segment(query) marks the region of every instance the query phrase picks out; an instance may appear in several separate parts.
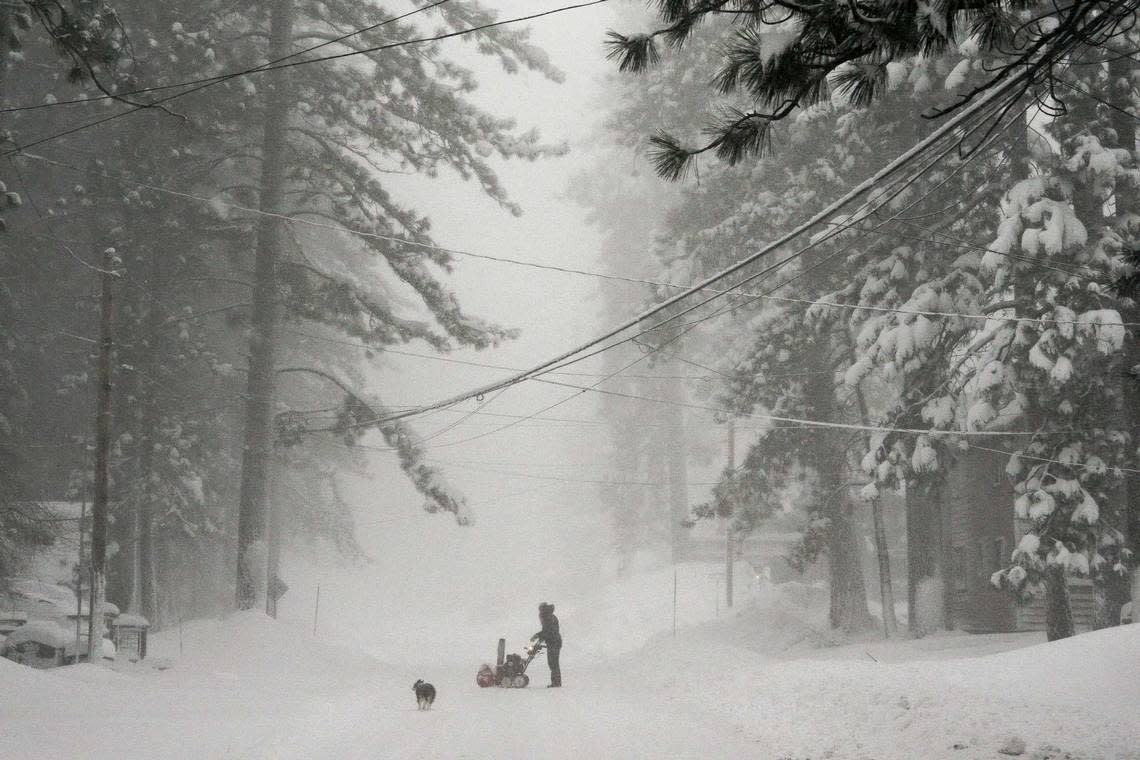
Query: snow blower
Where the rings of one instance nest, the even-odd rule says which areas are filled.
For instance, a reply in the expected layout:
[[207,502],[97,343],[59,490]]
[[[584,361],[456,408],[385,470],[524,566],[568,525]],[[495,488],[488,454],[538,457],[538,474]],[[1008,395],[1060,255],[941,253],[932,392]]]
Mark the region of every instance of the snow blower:
[[483,664],[477,674],[477,684],[481,687],[497,686],[504,688],[525,688],[529,683],[529,678],[526,674],[526,669],[535,658],[544,648],[542,642],[531,640],[524,648],[525,656],[514,653],[505,655],[506,639],[499,639],[496,665],[493,669],[490,664]]

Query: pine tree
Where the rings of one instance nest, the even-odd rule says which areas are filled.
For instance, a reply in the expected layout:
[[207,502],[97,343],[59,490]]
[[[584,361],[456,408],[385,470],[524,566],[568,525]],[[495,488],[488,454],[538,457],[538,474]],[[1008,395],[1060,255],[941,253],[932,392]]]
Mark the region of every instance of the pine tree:
[[1130,28],[1137,4],[1082,3],[1061,8],[1045,2],[1004,3],[996,0],[967,4],[884,0],[856,3],[785,3],[772,0],[656,0],[660,26],[647,33],[608,35],[611,52],[623,71],[640,72],[659,63],[662,44],[675,49],[691,44],[695,31],[719,18],[730,17],[734,23],[722,29],[719,62],[710,80],[722,94],[743,94],[749,102],[716,115],[705,144],[687,149],[677,137],[663,132],[653,138],[659,174],[675,180],[689,171],[694,157],[710,151],[731,164],[759,154],[771,144],[773,125],[793,117],[797,111],[828,102],[835,92],[849,93],[858,106],[877,100],[885,90],[891,64],[918,58],[936,58],[968,38],[974,38],[985,53],[996,57],[982,81],[932,112],[941,116],[1013,81],[1018,84],[1011,94],[1001,94],[1003,102],[1015,102],[1036,85],[1051,93],[1071,54],[1079,58],[1106,46]]

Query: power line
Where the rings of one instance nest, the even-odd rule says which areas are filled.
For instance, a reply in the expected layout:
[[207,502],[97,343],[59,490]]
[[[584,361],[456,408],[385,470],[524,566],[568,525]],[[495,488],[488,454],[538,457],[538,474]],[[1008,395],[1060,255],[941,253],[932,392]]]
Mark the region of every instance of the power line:
[[[23,154],[25,158],[78,172],[92,174],[140,189],[145,189],[207,204],[220,204],[232,209],[289,223],[406,245],[434,252],[543,270],[653,287],[680,290],[690,289],[691,285],[540,263],[516,258],[497,256],[433,244],[393,235],[364,231],[344,225],[327,223],[284,214],[278,214],[216,198],[210,198],[149,183],[136,179],[87,170],[64,162],[33,154]],[[1050,269],[1072,276],[1088,278],[1080,273],[1049,265],[1039,260],[970,243],[942,241],[932,237],[927,238],[874,228],[876,233],[905,240],[924,242],[940,246],[988,252]],[[827,221],[821,223],[846,231],[866,230],[856,224]],[[702,288],[701,291],[719,294],[735,293],[738,287],[728,289]],[[922,227],[893,217],[891,222],[915,226],[931,235],[936,234]],[[988,319],[984,316],[945,313],[940,315]],[[768,295],[740,292],[741,297],[766,298]],[[855,305],[828,304],[846,308],[872,308]],[[896,310],[902,313],[912,313],[905,310]]]
[[[433,36],[385,44],[347,52],[298,61],[284,62],[247,71],[231,76],[240,76],[336,60],[419,44],[440,41],[510,24],[528,21],[555,14],[608,2],[608,0],[590,0],[576,5],[570,5],[545,11],[489,23],[474,27]],[[0,153],[0,157],[18,153],[28,148],[37,146],[148,108],[152,108],[184,95],[210,86],[219,82],[213,81],[199,86],[191,90],[166,97],[144,106],[138,107],[44,137],[32,141]],[[422,8],[405,15],[426,9]]]
[[[679,301],[686,296],[732,274],[771,250],[810,228],[816,222],[835,213],[856,197],[869,190],[896,170],[936,144],[941,138],[983,110],[982,104],[997,100],[998,89],[992,92],[914,146],[807,222],[762,250],[683,293],[670,299],[624,326],[594,340],[582,349],[565,354],[537,368],[528,375],[517,375],[491,388],[486,388],[455,399],[428,406],[420,410],[409,410],[365,423],[371,425],[384,423],[450,406],[472,397],[481,398],[483,393],[508,387],[528,379],[537,379],[541,375],[614,347],[620,343],[610,345],[569,361],[564,360],[600,343]],[[822,236],[818,236],[797,252],[738,283],[733,287],[738,287],[785,264],[815,246],[839,234],[838,230],[832,230]],[[901,186],[890,193],[883,193],[875,199],[881,207],[949,153],[948,149],[913,176],[901,182]],[[690,307],[637,334],[642,335],[718,298],[723,293],[718,293]],[[517,420],[498,429],[458,441],[450,442],[441,446],[459,445],[490,435],[518,424]],[[573,394],[529,415],[536,416],[568,401],[578,394]],[[694,327],[696,323],[653,350],[658,350],[679,338]],[[581,392],[594,389],[608,378],[604,378],[587,387],[563,385],[576,388]],[[642,357],[608,376],[614,377],[646,357]]]
[[[516,367],[456,359],[450,357],[399,350],[386,347],[377,347],[366,343],[321,336],[290,329],[285,331],[298,336],[333,344],[351,346],[384,354],[389,354],[462,365],[516,372],[525,370]],[[634,379],[668,380],[672,379],[706,381],[711,378],[706,375],[644,375],[624,374],[623,377]],[[585,377],[599,377],[606,376],[601,373],[569,372],[559,372],[550,374]]]
[[[204,84],[208,86],[223,83],[231,79],[268,70],[273,66],[294,58],[378,29],[382,27],[444,4],[451,0],[439,0],[431,4],[356,30],[257,66],[241,70],[214,76],[114,93],[68,100],[0,108],[0,113],[20,112],[73,105],[91,104],[111,99],[118,100],[130,96]],[[166,99],[170,100],[205,88],[196,88]],[[132,110],[142,110],[167,100],[162,100],[152,104],[144,104]]]
[[[67,163],[32,154],[24,154],[26,158],[83,173],[92,173],[127,185],[210,204],[219,203],[233,209],[261,216],[270,217],[290,223],[407,245],[446,254],[569,274],[677,290],[690,290],[690,285],[592,271],[485,254],[426,243],[397,236],[364,231],[342,225],[326,223],[262,210],[218,199],[213,199],[136,180],[83,169]],[[883,224],[871,231],[857,224],[825,221],[821,222],[842,231],[864,231],[901,239],[923,242],[941,246],[992,253],[1072,276],[1092,279],[1081,273],[1054,266],[1030,257],[1024,257],[975,244],[945,241],[930,237],[916,237],[882,229]],[[1060,320],[1038,317],[996,316],[934,311],[913,310],[880,306],[818,302],[818,305],[855,310],[866,310],[928,316],[1059,324],[1084,324],[1078,320]],[[701,291],[722,295],[734,293],[743,298],[799,302],[804,300],[740,291],[737,285],[727,289],[700,287]],[[892,217],[888,222],[909,224],[932,235],[936,233],[920,226]],[[1127,326],[1140,326],[1140,323],[1123,323]]]
[[[754,279],[758,276],[783,266],[805,250],[820,244],[824,241],[839,234],[838,231],[833,230],[819,239],[814,240],[803,249],[795,254],[767,268],[760,273],[753,275],[745,280],[744,283],[739,283],[736,287]],[[425,414],[434,410],[455,405],[453,404],[442,404],[430,408],[419,410],[408,410],[394,414],[389,416],[387,420],[372,420],[365,423],[358,423],[352,427],[362,427],[381,423],[383,421],[392,421],[409,416]],[[639,335],[659,327],[664,324],[685,314],[722,295],[728,291],[715,291],[715,295],[698,304],[670,317],[662,322],[646,330],[642,331]],[[524,420],[517,420],[501,427],[463,440],[440,445],[446,446],[457,445],[491,435],[518,424]],[[686,295],[683,293],[651,310],[648,314],[641,318],[636,319],[631,325],[635,324],[661,310],[678,301]],[[537,416],[570,400],[575,395],[572,395],[539,410],[527,416],[530,417]],[[606,380],[618,374],[647,357],[643,356],[615,372],[594,383],[591,387],[597,386]],[[511,383],[487,390],[486,392],[494,392],[505,388],[522,381],[521,379]],[[622,330],[618,330],[594,342],[601,342]],[[890,173],[885,170],[881,170],[877,176],[885,177]],[[863,182],[868,188],[874,185],[873,179]],[[309,432],[320,432],[334,429],[332,428],[321,428]],[[932,145],[937,142],[932,134],[928,144]],[[763,255],[767,251],[762,251],[752,257],[756,259]],[[566,358],[565,356],[557,360],[553,361],[547,364],[556,364]],[[821,214],[829,215],[834,212],[834,209],[821,212]],[[691,292],[696,292],[705,288],[698,287],[693,288]],[[795,237],[795,233],[791,233],[787,236],[787,240]],[[469,396],[481,397],[484,393],[477,393]],[[581,360],[589,356],[579,358],[567,363],[570,363]],[[774,248],[781,243],[773,243],[770,248]],[[916,146],[914,151],[917,156],[919,146]],[[737,268],[742,268],[747,263],[741,263]],[[907,180],[904,186],[914,180]],[[732,273],[730,271],[722,276],[727,276]],[[601,350],[607,350],[613,346],[609,346]],[[714,278],[711,282],[715,282],[717,278]],[[557,366],[552,369],[558,369]]]
[[623,392],[580,386],[562,382],[540,378],[533,378],[537,382],[577,389],[581,391],[593,391],[601,394],[712,412],[723,415],[729,415],[794,424],[807,428],[836,429],[869,432],[891,432],[931,436],[986,437],[1035,436],[1040,434],[1035,431],[972,431],[904,428],[844,423],[753,413],[746,414],[731,410],[702,405],[656,398]]
[[[480,466],[467,465],[451,462],[447,466],[504,476],[509,477],[557,482],[620,486],[625,485],[650,486],[669,486],[669,481],[623,481],[603,479],[573,478],[550,475],[539,475],[508,471]],[[688,482],[689,486],[716,486],[720,481],[709,481],[707,482]]]
[[529,372],[516,374],[510,378],[445,399],[416,411],[402,413],[392,419],[412,416],[440,407],[453,405],[462,401],[522,382],[531,376],[546,370],[611,338],[670,308],[685,298],[731,276],[824,221],[904,167],[967,121],[989,107],[1008,92],[1020,85],[1027,74],[1023,72],[989,92],[945,122],[930,135],[902,154],[804,222],[752,254],[697,284],[651,308],[642,314],[577,347],[535,366]]
[[[837,236],[844,230],[862,231],[863,236],[884,228],[889,223],[896,220],[931,194],[932,188],[889,219],[882,221],[875,229],[866,229],[850,223],[822,222],[832,228],[828,233],[816,236],[805,246],[779,262],[747,277],[732,287],[738,288],[783,266],[812,248]],[[706,316],[688,323],[679,334],[652,350],[656,351],[677,340],[703,322],[725,313],[730,313],[772,293],[792,281],[821,266],[851,248],[854,243],[849,244],[769,290],[766,294],[757,294],[738,304],[724,307]],[[864,213],[863,219],[875,214],[908,187],[941,161],[954,149],[954,143],[910,177],[896,182],[899,186],[883,191],[873,198],[877,205]],[[682,311],[657,324],[645,329],[631,337],[557,365],[554,369],[559,369],[637,338],[714,300],[714,296]],[[997,136],[1009,128],[1008,124],[972,151],[969,157],[934,188],[943,186],[981,153],[983,148],[997,140]],[[1009,106],[1000,109],[999,120],[1003,117]],[[879,242],[888,233],[881,231],[878,236]],[[1021,113],[1022,118],[1030,106],[1026,104]],[[967,136],[978,127],[966,129]],[[869,200],[861,211],[871,205]],[[935,145],[935,141],[929,144],[930,149]]]
[[[867,229],[852,225],[842,225],[824,221],[830,227],[825,233],[815,236],[805,245],[783,259],[747,276],[732,287],[740,288],[781,268],[800,257],[808,251],[838,236],[849,228],[862,233],[858,240],[882,228],[892,220],[879,222],[878,228]],[[856,244],[854,240],[823,259],[777,285],[764,294],[755,296],[735,305],[724,306],[712,313],[683,325],[683,330],[663,343],[651,349],[651,353],[662,349],[694,329],[701,323],[727,313],[731,313],[753,302],[764,295],[768,295],[845,252]],[[713,290],[716,294],[626,338],[556,365],[553,369],[558,369],[583,360],[650,333],[670,322],[697,310],[728,292]],[[948,155],[954,149],[952,145],[911,176],[893,181],[895,186],[874,198],[876,205],[867,214],[874,214]],[[881,241],[885,233],[880,233],[877,239]],[[920,201],[916,201],[906,208],[911,208]],[[937,143],[932,141],[930,147]]]

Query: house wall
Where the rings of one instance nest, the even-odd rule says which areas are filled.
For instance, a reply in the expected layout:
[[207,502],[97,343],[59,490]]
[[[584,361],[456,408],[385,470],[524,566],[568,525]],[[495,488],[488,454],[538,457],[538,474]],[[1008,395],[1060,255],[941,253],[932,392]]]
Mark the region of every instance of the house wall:
[[[1027,525],[1016,525],[1012,507],[1015,494],[1005,471],[1008,457],[988,451],[974,450],[962,453],[948,475],[948,493],[943,517],[948,627],[974,632],[1045,631],[1045,608],[1043,598],[1036,597],[1020,605],[1006,592],[994,588],[989,580],[992,573],[1007,565],[1014,546],[1027,529]],[[1088,579],[1072,577],[1069,583],[1074,623],[1078,631],[1092,630],[1094,603],[1092,583]]]
[[948,627],[974,632],[1014,631],[1018,629],[1016,606],[1008,594],[993,587],[989,576],[1006,564],[1013,546],[1014,529],[1012,504],[1015,495],[1005,472],[1006,457],[988,452],[976,450],[964,452],[949,473],[944,524],[946,583]]

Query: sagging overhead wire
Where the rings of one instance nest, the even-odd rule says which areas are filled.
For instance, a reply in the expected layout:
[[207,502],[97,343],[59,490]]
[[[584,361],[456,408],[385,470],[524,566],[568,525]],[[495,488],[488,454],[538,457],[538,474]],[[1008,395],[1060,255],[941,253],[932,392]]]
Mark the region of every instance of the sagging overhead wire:
[[[619,375],[629,368],[678,340],[706,319],[740,308],[743,304],[727,306],[708,316],[691,322],[682,330],[657,346],[649,347],[644,355],[586,387],[565,385],[579,389],[578,393],[572,394],[512,422],[495,429],[466,438],[437,445],[441,447],[465,444],[500,432],[570,401],[581,393],[596,389],[605,381]],[[636,335],[597,349],[590,353],[571,359],[548,370],[534,375],[529,379],[538,380],[540,375],[550,374],[556,370],[615,347],[657,329],[663,325],[684,315],[715,299],[720,295],[709,298],[641,331]],[[894,182],[895,187],[876,196],[875,201],[878,209],[884,206],[954,150],[956,146],[952,143],[949,147],[922,167],[913,175]],[[840,235],[843,230],[833,226],[824,233],[814,239],[802,249],[750,276],[733,287],[738,287],[778,269],[812,248]],[[800,276],[841,254],[855,244],[850,243],[796,276]],[[364,427],[384,423],[378,420],[370,420],[357,423],[352,427]],[[920,198],[896,213],[904,214],[924,199]],[[864,237],[874,231],[855,227]],[[309,432],[330,432],[333,428],[318,428]],[[890,219],[880,222],[880,228],[888,223]],[[773,290],[783,286],[785,282],[776,286]],[[978,155],[975,151],[969,160]]]
[[[637,326],[674,306],[690,296],[707,289],[741,271],[787,243],[821,224],[907,166],[970,120],[992,107],[1021,86],[1028,77],[1028,72],[1023,72],[983,96],[950,118],[924,139],[802,223],[738,262],[652,307],[633,318],[584,343],[536,365],[530,369],[505,379],[464,392],[417,409],[394,414],[381,422],[389,422],[415,416],[518,384],[546,370],[553,369],[561,363]],[[723,297],[724,292],[710,297],[715,298]]]
[[[605,273],[486,254],[423,242],[397,236],[365,231],[346,226],[270,212],[217,198],[210,198],[141,181],[134,178],[94,171],[40,155],[25,153],[20,157],[80,173],[91,174],[134,188],[147,190],[212,205],[217,204],[252,215],[277,219],[289,223],[348,234],[367,239],[375,239],[456,256],[613,281],[677,290],[691,289],[692,284],[682,284],[609,273]],[[1056,271],[1071,276],[1089,279],[1081,273],[1051,266],[1034,259],[962,241],[945,241],[875,228],[876,234],[946,247],[987,252]],[[861,229],[855,225],[827,220],[826,225],[849,231]],[[732,289],[702,288],[704,292],[723,294],[736,292],[737,288]],[[991,319],[982,315],[942,313],[938,316],[956,316],[967,318]],[[871,309],[860,305],[826,304],[851,309]],[[892,221],[926,230],[903,219],[892,217]],[[741,297],[768,297],[761,294],[738,292]],[[1020,317],[1021,321],[1043,321],[1034,318]],[[913,313],[898,308],[898,313]]]
[[619,391],[582,386],[543,378],[535,378],[534,381],[555,386],[578,389],[583,392],[591,391],[606,395],[709,412],[716,414],[777,422],[804,428],[829,429],[868,432],[900,433],[944,437],[990,437],[994,438],[1036,436],[1042,434],[1036,431],[968,431],[945,429],[921,429],[834,422],[756,413],[746,413],[704,405],[657,398]]
[[[773,293],[793,281],[820,267],[851,249],[860,240],[877,232],[877,242],[888,234],[883,229],[892,221],[917,205],[933,191],[929,191],[871,229],[847,222],[822,221],[828,229],[810,240],[807,244],[784,258],[746,277],[726,291],[714,290],[715,295],[672,315],[666,319],[642,330],[634,335],[556,365],[553,369],[560,369],[620,345],[624,342],[633,341],[658,329],[668,323],[693,312],[716,299],[782,268],[811,250],[847,231],[861,233],[857,239],[763,293],[748,297],[736,293],[743,301],[725,306],[711,313],[683,324],[681,332],[650,350],[657,351],[674,342],[701,323],[735,311]],[[853,217],[863,213],[863,218],[870,218],[956,149],[955,141],[951,140],[949,146],[910,176],[895,180],[893,186],[885,188],[865,204]],[[972,160],[980,153],[975,152],[965,162]]]

